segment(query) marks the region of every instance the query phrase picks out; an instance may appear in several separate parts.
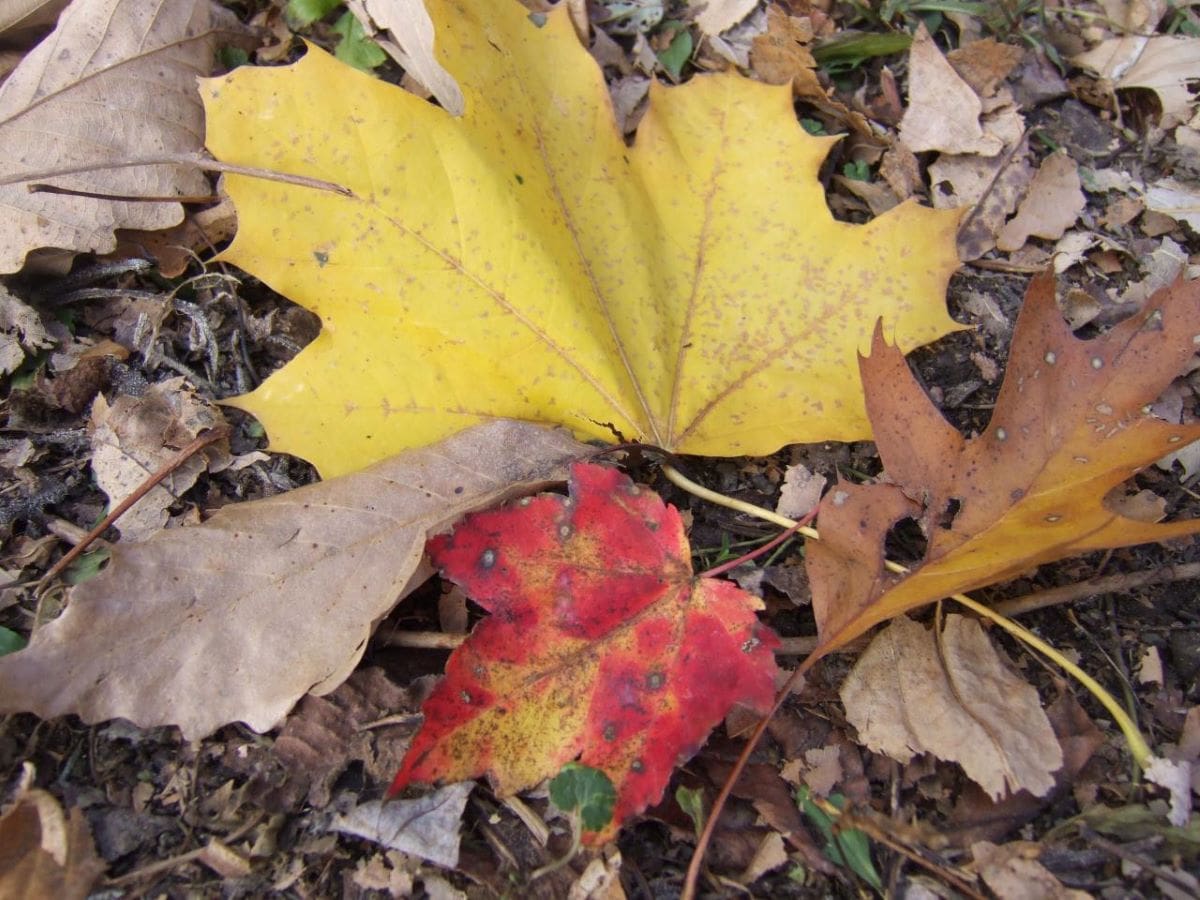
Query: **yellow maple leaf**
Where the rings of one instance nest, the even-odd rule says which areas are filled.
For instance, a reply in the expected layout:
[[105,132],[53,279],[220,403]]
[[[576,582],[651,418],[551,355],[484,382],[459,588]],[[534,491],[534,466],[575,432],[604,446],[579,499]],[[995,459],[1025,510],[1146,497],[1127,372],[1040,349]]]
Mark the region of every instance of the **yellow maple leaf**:
[[467,111],[460,119],[397,88],[353,71],[314,48],[290,68],[239,69],[204,86],[209,148],[223,161],[339,183],[351,196],[249,177],[226,176],[239,215],[239,233],[224,257],[321,316],[324,331],[293,362],[235,403],[262,419],[276,449],[304,456],[330,477],[498,416],[565,425],[584,438],[643,440],[684,454],[766,454],[789,442],[869,437],[856,358],[880,316],[906,351],[957,328],[944,309],[945,284],[958,263],[953,244],[957,215],[907,203],[863,226],[833,220],[816,174],[834,139],[808,136],[797,123],[788,87],[762,85],[731,73],[697,77],[681,88],[652,87],[649,109],[630,148],[617,129],[601,72],[577,39],[562,6],[539,23],[510,0],[429,0],[440,62],[460,83]]
[[[1200,281],[1179,282],[1156,293],[1139,312],[1093,341],[1074,338],[1056,305],[1053,275],[1042,275],[1032,281],[1015,328],[1006,376],[987,430],[969,441],[944,419],[911,374],[902,356],[877,333],[871,355],[861,360],[869,410],[888,483],[836,486],[823,500],[818,520],[822,540],[810,542],[805,555],[823,653],[843,644],[878,623],[935,600],[1010,579],[1041,564],[1092,551],[1172,539],[1200,532],[1200,519],[1158,523],[1129,517],[1111,492],[1145,466],[1200,437],[1200,424],[1176,425],[1154,417],[1150,405],[1190,362],[1200,341]],[[907,576],[884,572],[884,538],[896,520],[919,516],[929,542],[923,559]]]

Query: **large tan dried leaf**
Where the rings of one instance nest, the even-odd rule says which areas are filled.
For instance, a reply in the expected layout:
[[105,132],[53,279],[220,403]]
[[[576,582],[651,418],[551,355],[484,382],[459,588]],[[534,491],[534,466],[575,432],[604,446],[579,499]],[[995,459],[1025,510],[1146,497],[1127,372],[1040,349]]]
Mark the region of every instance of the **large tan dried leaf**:
[[35,633],[27,649],[0,658],[0,712],[33,711],[45,718],[74,712],[87,722],[121,716],[143,727],[175,723],[188,738],[199,738],[236,719],[261,732],[274,727],[305,692],[327,693],[343,681],[360,659],[373,625],[429,573],[420,566],[426,537],[466,513],[561,477],[565,464],[588,449],[562,434],[519,423],[498,421],[469,430],[433,446],[409,452],[355,474],[261,501],[225,507],[203,526],[164,530],[142,544],[116,546],[109,569],[74,590],[66,613]]
[[[62,13],[57,28],[29,53],[0,88],[0,157],[5,175],[197,151],[203,146],[203,114],[196,86],[196,76],[209,74],[220,33],[237,25],[232,15],[206,0],[77,0]],[[106,199],[46,193],[30,193],[24,183],[0,185],[0,273],[19,271],[28,252],[45,247],[104,252],[115,249],[115,228],[161,229],[177,224],[184,214],[180,203]],[[44,180],[60,188],[125,197],[177,197],[209,194],[208,182],[199,170],[178,166],[146,166],[99,170]]]
[[[877,334],[872,354],[862,362],[868,409],[885,472],[893,482],[862,486],[839,484],[825,496],[818,521],[822,539],[808,545],[807,564],[823,651],[841,645],[873,625],[937,599],[1009,579],[1040,564],[1089,551],[1171,539],[1200,531],[1200,519],[1154,525],[1125,517],[1106,503],[1107,494],[1167,452],[1200,438],[1200,426],[1171,424],[1153,416],[1150,405],[1191,360],[1200,342],[1200,281],[1180,281],[1152,296],[1140,312],[1091,342],[1076,339],[1057,310],[1053,277],[1040,275],[1031,285],[1014,332],[1007,374],[987,430],[968,442],[945,420],[913,377],[902,357]],[[918,515],[929,541],[924,559],[905,577],[883,572],[883,541],[893,521]]]
[[897,618],[874,639],[840,689],[848,720],[857,728],[862,744],[906,763],[917,753],[928,752],[943,760],[954,761],[994,799],[1022,789],[1041,797],[1054,786],[1053,773],[1063,764],[1062,752],[1034,688],[1010,671],[975,620],[952,614],[946,620],[940,647],[933,632],[904,616]]
[[68,816],[53,796],[39,789],[24,790],[0,819],[0,898],[15,900],[50,898],[57,900],[83,900],[106,866],[97,856],[87,822],[80,808],[73,808]]

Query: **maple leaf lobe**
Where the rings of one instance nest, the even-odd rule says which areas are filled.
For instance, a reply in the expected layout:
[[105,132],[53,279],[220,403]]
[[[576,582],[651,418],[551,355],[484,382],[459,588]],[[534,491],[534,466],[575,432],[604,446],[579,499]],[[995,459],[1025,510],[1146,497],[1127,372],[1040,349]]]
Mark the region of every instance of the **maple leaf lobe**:
[[343,183],[353,196],[230,174],[226,182],[239,214],[239,232],[224,256],[321,316],[327,328],[299,356],[236,404],[262,419],[274,447],[304,455],[329,477],[495,417],[562,424],[584,437],[612,440],[612,430],[680,452],[724,456],[767,453],[794,441],[866,438],[869,431],[855,358],[877,316],[884,316],[907,350],[959,328],[944,310],[945,284],[958,263],[953,240],[958,214],[905,203],[864,226],[834,221],[817,175],[833,139],[808,136],[796,121],[789,87],[761,84],[733,73],[706,74],[674,89],[655,85],[632,148],[617,127],[601,71],[577,38],[561,4],[539,30],[513,0],[429,0],[439,59],[460,81],[467,111],[460,119],[397,88],[349,71],[315,48],[289,68],[237,72],[204,86],[210,147],[224,161]]
[[709,732],[737,701],[765,712],[773,698],[776,638],[754,615],[762,602],[731,584],[692,575],[689,548],[678,512],[613,469],[583,463],[573,466],[569,497],[545,494],[468,517],[450,533],[432,538],[428,549],[433,562],[490,613],[448,661],[446,676],[424,706],[425,720],[394,782],[394,791],[413,781],[457,780],[487,774],[503,794],[530,787],[575,758],[606,773],[618,790],[612,827],[591,839],[601,841],[629,817],[659,799],[674,767],[695,752]]

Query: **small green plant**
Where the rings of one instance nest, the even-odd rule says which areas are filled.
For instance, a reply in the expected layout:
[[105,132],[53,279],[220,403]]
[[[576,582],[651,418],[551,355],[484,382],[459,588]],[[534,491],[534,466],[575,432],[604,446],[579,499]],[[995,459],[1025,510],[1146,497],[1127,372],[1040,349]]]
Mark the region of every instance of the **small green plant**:
[[[825,801],[816,800],[807,786],[801,786],[796,793],[797,803],[804,814],[820,832],[825,841],[824,854],[834,864],[848,868],[863,881],[879,892],[883,892],[882,880],[871,858],[869,838],[859,829],[840,827],[835,815],[845,807],[845,797],[839,794],[833,794]],[[831,807],[835,812],[831,815],[824,807]]]
[[613,784],[604,772],[578,762],[570,762],[565,765],[560,772],[549,784],[550,799],[557,807],[588,831],[599,831],[611,822],[616,796]]
[[74,585],[82,583],[98,574],[103,565],[111,557],[111,550],[103,548],[86,553],[69,566],[64,575],[64,580],[69,584]]
[[598,769],[576,762],[568,762],[549,783],[549,795],[553,804],[568,817],[571,827],[571,844],[566,854],[535,871],[531,877],[535,880],[568,864],[580,849],[583,830],[600,831],[611,823],[616,800],[616,788],[606,774]]
[[[341,38],[334,50],[334,55],[343,62],[363,71],[373,70],[386,61],[387,57],[383,50],[366,34],[361,24],[351,11],[345,10],[329,28]],[[289,0],[283,15],[290,28],[299,31],[309,28],[343,6],[343,0]]]
[[698,837],[703,830],[704,822],[704,807],[703,792],[700,788],[692,789],[681,786],[676,790],[675,796],[676,802],[692,821]]
[[859,160],[855,160],[847,162],[843,166],[843,176],[849,179],[868,183],[871,179],[870,167],[865,161]]
[[369,71],[383,64],[387,58],[385,52],[372,40],[366,35],[360,21],[348,10],[333,24],[332,29],[341,38],[334,51],[335,57],[359,70]]
[[289,0],[284,12],[285,20],[290,27],[297,30],[307,28],[324,18],[342,5],[342,0]]
[[6,627],[0,626],[0,656],[23,649],[26,645],[26,640],[18,633]]
[[664,34],[672,34],[669,44],[666,49],[658,53],[658,59],[671,78],[676,81],[680,79],[683,67],[690,58],[694,48],[693,39],[690,32],[684,23],[676,20],[670,20],[663,23],[660,31]]

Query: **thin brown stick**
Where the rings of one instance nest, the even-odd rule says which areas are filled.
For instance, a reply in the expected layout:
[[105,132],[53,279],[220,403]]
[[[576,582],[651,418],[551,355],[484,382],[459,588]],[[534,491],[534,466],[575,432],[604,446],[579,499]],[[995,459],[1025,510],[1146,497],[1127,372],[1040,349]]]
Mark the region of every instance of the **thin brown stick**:
[[1030,128],[1026,127],[1020,137],[1006,153],[983,193],[973,206],[968,214],[960,223],[955,236],[960,238],[977,217],[984,203],[995,189],[1000,177],[1008,167],[1016,154],[1024,145],[1026,147]]
[[[106,880],[105,885],[111,887],[123,886],[197,860],[208,849],[206,845],[168,858],[154,862],[121,876]],[[221,839],[222,843],[228,846],[241,839],[263,820],[263,813],[259,811],[253,815],[233,832]]]
[[[424,631],[395,631],[379,636],[379,642],[382,646],[419,649],[432,649],[453,650],[462,645],[467,639],[469,635],[451,633]],[[775,656],[805,656],[814,651],[820,640],[814,636],[781,638],[779,646],[774,650]],[[833,652],[849,652],[863,649],[865,641],[853,641]]]
[[437,649],[454,650],[467,640],[468,635],[464,634],[424,631],[420,632],[404,631],[395,631],[381,636],[379,643],[384,646],[420,649]]
[[717,821],[735,785],[744,770],[753,751],[767,729],[768,725],[792,691],[800,682],[819,657],[810,654],[792,673],[777,694],[771,709],[764,715],[747,741],[714,802],[693,852],[685,878],[681,900],[695,900],[700,871],[708,845],[711,841]]
[[986,896],[975,889],[967,879],[942,860],[929,858],[904,840],[892,835],[887,820],[870,812],[860,813],[852,809],[841,810],[826,800],[812,799],[832,820],[840,830],[859,830],[875,841],[887,847],[974,900],[987,900]]
[[1127,592],[1139,587],[1200,578],[1200,562],[1165,567],[1161,569],[1095,578],[1068,585],[1042,590],[993,604],[994,611],[1010,618],[1052,606],[1067,603],[1102,594]]
[[215,202],[220,198],[214,194],[196,195],[141,195],[143,196],[115,194],[66,188],[44,183],[32,183],[27,186],[30,193],[42,193],[98,199],[119,202],[156,202],[189,203],[194,204]]
[[128,160],[96,162],[75,166],[25,172],[0,178],[0,186],[29,182],[75,174],[152,165],[174,165],[189,166],[209,171],[241,175],[337,193],[346,196],[354,196],[353,191],[341,185],[319,179],[221,162],[207,157],[185,154],[167,154],[165,155]]
[[51,582],[74,561],[124,513],[164,479],[175,471],[202,449],[228,436],[230,429],[228,425],[219,425],[202,433],[147,479],[133,492],[123,500],[96,526],[55,564],[38,582],[38,593],[44,592]]
[[1085,825],[1080,827],[1080,835],[1094,846],[1124,861],[1129,862],[1180,888],[1186,893],[1195,890],[1195,885],[1181,877],[1178,873],[1158,865],[1151,859],[1103,837]]

